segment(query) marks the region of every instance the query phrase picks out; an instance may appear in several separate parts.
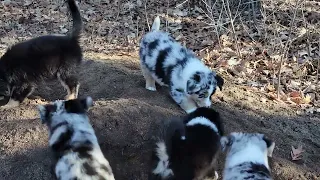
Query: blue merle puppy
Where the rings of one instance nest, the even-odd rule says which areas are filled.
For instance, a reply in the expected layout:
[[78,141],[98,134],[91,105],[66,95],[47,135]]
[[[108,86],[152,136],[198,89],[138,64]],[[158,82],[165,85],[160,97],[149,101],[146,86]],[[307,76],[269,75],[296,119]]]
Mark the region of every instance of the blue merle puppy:
[[233,132],[229,136],[221,138],[221,142],[223,149],[228,149],[224,172],[223,180],[241,180],[245,179],[250,180],[270,180],[272,179],[268,162],[268,156],[271,157],[275,146],[275,143],[271,140],[265,137],[265,135],[257,133],[239,133]]
[[[161,127],[153,150],[151,161],[152,161],[151,170],[149,173],[149,180],[198,180],[202,179],[210,173],[214,171],[214,167],[217,154],[221,148],[220,139],[224,132],[222,122],[219,113],[212,109],[202,107],[187,115],[183,120],[179,119],[175,119],[165,122]],[[217,172],[215,172],[215,178],[219,178]]]
[[82,27],[81,15],[76,3],[75,0],[67,0],[69,9],[73,20],[73,28],[70,34],[66,35],[47,35],[38,37],[22,42],[16,44],[9,48],[0,59],[0,105],[3,108],[9,108],[19,106],[34,90],[41,81],[46,81],[54,79],[58,79],[68,92],[66,99],[72,99],[77,98],[78,94],[79,84],[77,77],[75,75],[82,60],[82,51],[78,41],[79,40]]
[[88,179],[93,180],[114,180],[114,176],[111,167],[101,151],[97,138],[88,118],[87,113],[88,108],[92,106],[93,102],[91,96],[84,99],[76,99],[64,101],[62,100],[58,100],[52,103],[43,106],[39,104],[39,110],[42,123],[47,125],[49,132],[49,145],[54,154],[56,162],[54,170],[56,178],[60,180],[84,180]]
[[184,110],[188,113],[193,111],[198,107],[209,107],[211,104],[211,95],[215,93],[217,86],[221,89],[225,81],[221,77],[211,70],[200,60],[195,55],[192,51],[184,47],[173,39],[169,34],[161,31],[159,31],[160,25],[160,20],[157,16],[152,26],[152,31],[146,34],[141,40],[139,53],[141,69],[146,82],[146,89],[152,91],[156,91],[155,81],[162,86],[169,86],[170,90],[170,94],[174,101]]

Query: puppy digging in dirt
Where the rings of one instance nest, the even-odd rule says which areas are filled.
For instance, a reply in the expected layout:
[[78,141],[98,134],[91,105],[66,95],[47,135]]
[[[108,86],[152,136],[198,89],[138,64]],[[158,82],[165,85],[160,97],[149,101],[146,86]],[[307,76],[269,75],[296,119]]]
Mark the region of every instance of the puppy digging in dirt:
[[39,104],[39,110],[42,123],[47,125],[49,132],[49,145],[54,155],[56,161],[54,170],[56,178],[60,180],[75,180],[73,179],[84,180],[88,179],[95,180],[99,180],[103,179],[108,180],[114,180],[113,173],[108,161],[105,158],[101,150],[96,136],[87,116],[87,111],[93,104],[91,96],[84,99],[62,100],[58,100],[52,103],[43,106]]
[[221,89],[225,81],[218,75],[207,67],[202,61],[198,59],[192,51],[182,46],[166,33],[159,31],[160,25],[160,20],[157,16],[152,26],[152,31],[146,34],[141,40],[139,53],[141,69],[146,82],[146,89],[153,91],[156,91],[155,81],[160,85],[169,86],[171,96],[176,103],[180,105],[180,107],[188,113],[193,111],[198,107],[209,107],[211,104],[211,95],[215,93],[217,86]]
[[215,161],[218,153],[221,148],[220,143],[220,137],[223,136],[223,127],[219,113],[212,109],[202,107],[187,115],[184,120],[178,119],[172,119],[174,120],[163,122],[153,150],[151,162],[152,161],[151,169],[149,173],[149,180],[173,180],[171,179],[180,180],[201,180],[214,170],[215,174],[215,179],[219,178],[214,169]]
[[73,75],[82,61],[82,51],[78,41],[82,27],[82,22],[79,10],[74,0],[68,0],[68,4],[73,20],[73,31],[68,35],[51,35],[43,36],[31,39],[14,45],[7,50],[0,60],[0,105],[3,105],[8,108],[18,106],[27,97],[31,95],[37,84],[41,81],[45,81],[53,79],[58,79],[68,92],[66,99],[72,99],[77,98],[79,85],[78,79]]
[[227,149],[227,156],[224,171],[223,180],[241,180],[245,179],[252,180],[270,180],[272,179],[268,162],[268,156],[271,157],[275,146],[275,143],[271,140],[265,137],[265,135],[257,133],[239,133],[233,132],[229,136],[221,138],[221,142],[223,149]]

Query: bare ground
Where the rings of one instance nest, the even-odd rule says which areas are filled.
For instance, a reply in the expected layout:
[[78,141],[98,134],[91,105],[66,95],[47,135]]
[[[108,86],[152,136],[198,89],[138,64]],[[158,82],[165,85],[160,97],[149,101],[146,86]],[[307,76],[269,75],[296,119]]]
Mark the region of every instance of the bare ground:
[[[139,69],[137,55],[119,56],[120,52],[126,55],[128,51],[136,52],[139,38],[148,31],[143,4],[137,5],[138,1],[116,1],[109,3],[98,0],[81,1],[80,6],[85,22],[85,26],[81,43],[86,54],[86,61],[79,74],[81,82],[80,96],[92,96],[95,101],[95,106],[90,110],[89,115],[104,153],[111,164],[117,180],[142,180],[147,179],[148,161],[153,134],[161,121],[184,114],[172,101],[167,92],[167,88],[159,88],[157,92],[151,92],[144,89],[144,81]],[[213,107],[220,112],[224,120],[227,132],[237,131],[256,132],[263,132],[276,141],[274,157],[270,160],[274,179],[285,180],[294,179],[320,179],[320,116],[297,115],[296,109],[284,104],[267,99],[265,95],[244,86],[234,85],[232,79],[226,79],[227,84],[222,92],[218,92],[213,98]],[[36,105],[63,98],[66,94],[59,82],[53,82],[40,87],[35,94],[40,97],[29,99],[18,108],[7,110],[0,110],[0,179],[13,180],[31,180],[53,179],[50,170],[52,161],[48,147],[48,140],[46,127],[40,123]],[[31,1],[19,0],[0,2],[0,51],[17,42],[44,34],[60,33],[64,34],[69,29],[67,11],[66,6],[59,1],[49,0],[37,0]],[[212,39],[216,45],[215,34],[205,28],[206,24],[194,19],[190,21],[188,16],[182,23],[182,29],[174,28],[177,24],[170,20],[168,30],[176,38],[182,33],[181,43],[186,41],[187,47],[196,50],[205,41]],[[167,5],[165,1],[148,1],[147,8],[150,22],[156,14],[166,14],[169,5],[172,10],[178,4],[184,1],[172,2]],[[292,162],[290,155],[292,145],[296,147],[301,144],[304,148],[303,160]],[[223,156],[219,162],[220,176],[223,165]],[[109,56],[90,52],[108,53],[116,56]],[[319,12],[314,10],[315,17],[310,19],[318,19]],[[310,7],[317,9],[320,6],[314,5]]]
[[[86,60],[80,72],[81,81],[80,96],[93,96],[96,105],[90,110],[89,115],[105,155],[111,164],[117,180],[140,180],[147,179],[148,162],[150,155],[150,145],[152,137],[160,121],[185,114],[171,101],[166,88],[158,88],[158,92],[151,92],[144,89],[144,81],[139,69],[137,56],[120,56],[106,57],[100,54],[86,54],[87,59],[100,59],[98,60]],[[227,79],[227,84],[222,92],[218,92],[213,99],[213,107],[221,113],[226,127],[227,132],[236,131],[261,132],[266,134],[276,141],[276,146],[273,157],[270,161],[274,178],[286,180],[291,179],[320,179],[320,118],[313,116],[296,116],[295,111],[288,107],[268,100],[264,103],[260,102],[261,96],[243,87],[230,84]],[[58,82],[54,82],[40,87],[35,94],[38,98],[29,99],[21,106],[13,109],[0,111],[0,179],[12,180],[41,179],[53,179],[50,170],[52,161],[48,147],[47,131],[45,126],[40,123],[36,105],[57,99],[62,99],[66,93]],[[296,146],[302,144],[306,151],[302,160],[294,163],[290,161],[291,144]],[[223,166],[223,156],[219,162],[220,174]]]

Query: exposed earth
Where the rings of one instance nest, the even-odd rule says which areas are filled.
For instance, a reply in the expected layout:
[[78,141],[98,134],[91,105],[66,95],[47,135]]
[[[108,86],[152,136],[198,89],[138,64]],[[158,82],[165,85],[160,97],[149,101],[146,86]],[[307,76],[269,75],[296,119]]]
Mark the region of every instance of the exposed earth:
[[[145,89],[143,76],[140,71],[137,53],[138,39],[147,29],[144,17],[143,4],[138,11],[133,11],[130,2],[122,4],[115,1],[109,4],[99,0],[94,1],[82,1],[80,5],[85,21],[85,25],[82,44],[84,51],[85,60],[79,74],[81,83],[79,97],[91,96],[95,100],[94,107],[89,110],[89,117],[94,127],[104,154],[112,166],[116,180],[145,180],[149,165],[152,138],[160,122],[176,116],[182,116],[186,114],[169,98],[168,89],[164,87],[158,87],[158,92],[152,92]],[[218,91],[212,98],[213,103],[212,107],[221,113],[227,133],[237,131],[263,133],[275,141],[276,145],[273,155],[269,160],[274,180],[311,180],[320,179],[320,117],[316,114],[309,115],[297,113],[299,109],[280,102],[268,99],[266,95],[249,87],[235,84],[231,76],[224,76],[226,83],[222,91]],[[35,93],[20,106],[12,109],[0,109],[0,180],[48,180],[53,179],[50,170],[52,161],[48,145],[48,133],[46,127],[40,121],[37,108],[37,104],[44,104],[57,99],[62,99],[67,94],[59,82],[49,82],[40,86]],[[42,1],[7,1],[0,1],[0,52],[16,42],[49,33],[66,33],[69,29],[67,25],[66,6],[59,1],[48,0]],[[290,156],[291,146],[297,148],[300,144],[305,151],[301,160],[292,161]],[[152,2],[147,9],[153,13],[165,12],[166,6],[163,2]],[[183,27],[189,30],[184,33],[191,37],[198,32],[197,25],[189,27]],[[220,178],[223,167],[224,157],[220,157],[218,165]],[[175,37],[180,31],[170,29],[176,32]]]
[[[150,92],[144,88],[144,81],[139,69],[137,57],[123,56],[106,57],[96,54],[86,54],[89,59],[97,58],[100,60],[86,60],[80,74],[81,84],[80,93],[82,97],[91,95],[95,101],[95,105],[89,112],[90,119],[95,129],[105,155],[112,165],[116,178],[121,180],[129,179],[136,180],[147,179],[146,174],[153,133],[160,121],[176,116],[183,116],[184,112],[175,105],[168,95],[166,88],[158,88],[158,92]],[[227,132],[238,131],[265,133],[276,142],[276,146],[273,158],[270,159],[273,174],[276,179],[315,179],[320,178],[320,137],[319,133],[320,119],[316,117],[296,116],[293,110],[282,105],[269,101],[261,103],[259,94],[250,92],[247,88],[231,84],[227,82],[223,91],[217,93],[213,98],[213,107],[221,113],[224,121]],[[41,124],[37,110],[37,104],[42,104],[57,99],[62,99],[66,93],[58,82],[54,82],[40,88],[34,95],[39,97],[35,99],[29,99],[19,107],[8,110],[1,110],[0,131],[0,178],[8,180],[43,179],[51,179],[50,169],[51,161],[48,146],[48,139],[46,127]],[[291,146],[303,145],[304,149],[303,160],[294,163],[290,161]],[[221,157],[219,163],[220,171],[223,166],[223,157]]]

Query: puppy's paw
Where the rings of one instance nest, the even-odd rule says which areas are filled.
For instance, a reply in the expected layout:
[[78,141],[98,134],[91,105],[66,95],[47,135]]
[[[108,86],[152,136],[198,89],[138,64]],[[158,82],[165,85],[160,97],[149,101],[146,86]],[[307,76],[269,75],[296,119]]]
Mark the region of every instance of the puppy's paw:
[[20,102],[12,99],[10,99],[8,103],[6,105],[2,106],[1,107],[1,108],[8,109],[12,108],[17,107],[20,105]]
[[184,110],[189,114],[195,111],[197,108],[191,108],[193,109],[190,109]]
[[152,91],[157,91],[155,87],[146,87],[147,90]]
[[219,176],[216,170],[215,173],[214,180],[218,180]]
[[69,100],[76,99],[77,98],[75,94],[69,94],[71,95],[67,95],[65,98],[65,100]]
[[211,104],[211,100],[207,99],[207,100],[199,102],[197,102],[197,105],[200,107],[205,107],[209,108],[210,107],[212,103]]

